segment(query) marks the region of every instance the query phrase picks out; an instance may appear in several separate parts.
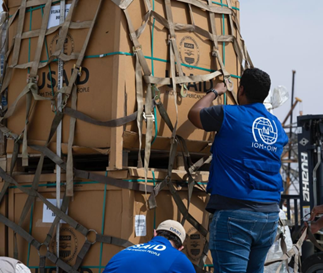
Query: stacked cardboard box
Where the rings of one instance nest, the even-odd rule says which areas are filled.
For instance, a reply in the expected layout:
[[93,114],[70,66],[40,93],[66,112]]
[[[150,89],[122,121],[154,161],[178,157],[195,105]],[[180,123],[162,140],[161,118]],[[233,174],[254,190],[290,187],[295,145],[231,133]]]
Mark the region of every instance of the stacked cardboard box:
[[[157,197],[158,207],[154,210],[148,210],[146,206],[146,197],[144,193],[103,185],[93,181],[75,181],[75,193],[74,200],[70,203],[67,213],[75,220],[87,228],[92,229],[99,233],[127,240],[135,244],[149,241],[153,236],[154,226],[166,219],[175,219],[180,221],[182,216],[168,191],[162,191]],[[22,227],[40,242],[44,241],[54,219],[52,211],[46,207],[41,200],[36,199],[31,212],[25,218]],[[62,223],[60,230],[60,258],[69,265],[74,265],[77,255],[85,241],[85,237],[69,225]],[[99,272],[98,265],[104,267],[113,255],[123,249],[114,245],[95,243],[86,256],[82,264],[82,268],[86,268],[92,272]],[[199,233],[187,220],[184,226],[188,235],[185,244],[184,252],[193,263],[198,263],[201,256],[206,238]],[[195,190],[192,198],[189,211],[206,229],[209,221],[208,214],[204,210],[207,199],[206,192]],[[9,191],[9,219],[18,223],[22,211],[28,195],[13,186]],[[17,234],[19,259],[26,264],[35,272],[39,265],[39,258],[38,251],[33,247],[29,247],[27,242]],[[46,199],[56,202],[55,174],[41,175],[39,191]],[[23,187],[31,188],[32,175],[19,175],[14,177]],[[13,256],[15,246],[13,232],[9,229],[9,256]],[[185,204],[187,201],[187,190],[181,189],[179,194]],[[55,235],[49,246],[49,251],[56,253]],[[47,260],[46,267],[55,266]],[[121,177],[119,172],[111,175]],[[205,263],[210,264],[210,256]]]
[[[122,117],[134,113],[136,105],[135,59],[132,42],[129,37],[128,23],[122,10],[111,1],[103,1],[95,27],[90,40],[82,66],[82,73],[76,81],[78,88],[77,110],[96,119],[104,121]],[[182,63],[182,70],[185,75],[201,75],[208,74],[221,68],[212,53],[214,46],[210,40],[194,31],[194,26],[211,33],[209,12],[197,6],[178,1],[170,1],[175,24],[193,26],[189,29],[176,31],[176,41]],[[197,130],[187,119],[187,114],[192,105],[203,96],[204,92],[213,86],[218,79],[212,79],[205,82],[192,82],[185,84],[188,89],[186,98],[179,95],[180,87],[177,87],[177,101],[175,101],[174,87],[166,85],[160,87],[160,98],[174,124],[178,115],[177,134],[194,143],[188,146],[191,151],[202,151],[206,141],[212,140],[212,134]],[[119,155],[123,149],[138,149],[138,129],[135,121],[123,127],[111,128],[96,126],[77,119],[74,146],[96,148],[110,148],[111,166],[120,166],[121,159]],[[171,70],[169,51],[169,30],[151,15],[145,28],[138,40],[140,44],[148,66],[153,76],[162,78],[171,76]],[[218,37],[228,37],[228,42],[217,42],[218,50],[227,71],[231,74],[235,93],[238,85],[238,77],[241,73],[241,67],[232,40],[233,36],[239,42],[240,37],[236,27],[232,26],[228,14],[215,13],[214,20]],[[32,116],[29,120],[28,139],[29,144],[45,144],[54,115],[49,101],[39,101],[35,106]],[[52,97],[57,91],[57,63],[53,62],[38,70],[38,80],[39,94],[45,97]],[[19,69],[15,66],[8,88],[8,106],[11,106],[26,85],[26,80],[29,69]],[[70,29],[65,42],[64,53],[68,55],[81,51],[89,29]],[[92,20],[100,0],[92,1],[79,1],[73,16],[73,22]],[[26,11],[23,33],[40,29],[44,11],[42,6],[30,7]],[[18,104],[14,115],[8,119],[8,127],[13,133],[20,134],[25,127],[26,109],[24,98]],[[18,65],[33,62],[38,40],[38,36],[22,40],[18,61]],[[147,11],[143,1],[136,0],[131,3],[127,10],[130,21],[135,29],[139,29],[143,23],[143,18]],[[157,112],[157,130],[159,138],[151,149],[169,149],[169,138],[172,134],[161,117]],[[59,35],[58,31],[47,35],[42,51],[41,62],[45,63],[54,51]],[[235,18],[239,18],[239,3],[235,0],[231,2],[234,9],[227,9],[227,1],[212,2],[211,7],[220,8],[233,13]],[[64,63],[64,85],[68,84],[76,61],[72,60]],[[167,18],[164,1],[152,0],[153,10],[163,18]],[[63,153],[66,149],[69,135],[69,116],[63,118]],[[55,5],[50,16],[49,30],[58,25],[59,4]],[[19,8],[21,0],[6,0],[11,17]],[[9,27],[9,49],[13,42],[18,28],[18,19]],[[13,153],[13,141],[9,140],[6,153]],[[219,98],[215,103],[223,104],[225,99]],[[13,66],[11,53],[8,63]],[[27,1],[27,6],[32,5],[32,1]],[[30,153],[38,153],[31,149]],[[233,103],[228,98],[227,103]]]
[[[203,96],[207,89],[212,88],[222,77],[212,78],[203,82],[186,82],[186,97],[170,84],[172,79],[170,39],[175,38],[183,72],[187,76],[209,74],[222,68],[214,56],[215,47],[222,59],[226,69],[231,75],[235,94],[242,65],[237,52],[237,45],[241,46],[238,28],[231,19],[239,20],[239,4],[236,0],[216,2],[207,1],[163,1],[159,0],[145,1],[102,1],[99,13],[77,80],[77,110],[97,120],[105,121],[123,117],[134,113],[138,108],[136,99],[138,90],[136,79],[136,49],[142,51],[152,77],[169,78],[169,84],[157,85],[154,91],[156,96],[160,91],[160,99],[173,123],[177,122],[177,134],[186,140],[189,152],[198,152],[202,155],[208,154],[213,135],[194,128],[187,119],[187,113],[194,103]],[[135,191],[99,184],[95,181],[80,180],[75,182],[73,199],[68,208],[68,215],[81,224],[100,233],[126,239],[133,243],[141,243],[151,239],[154,225],[166,219],[180,220],[182,216],[169,191],[163,190],[157,197],[157,209],[150,210],[146,207],[147,195]],[[13,21],[9,29],[9,48],[14,50],[9,54],[7,76],[4,86],[9,109],[26,86],[26,80],[31,68],[24,65],[35,60],[39,36],[37,31],[41,28],[46,3],[53,3],[46,37],[41,51],[40,66],[37,72],[38,94],[46,98],[53,98],[57,95],[58,69],[57,61],[46,64],[60,39],[59,30],[54,31],[59,24],[59,3],[42,1],[22,0],[5,0],[5,4]],[[138,150],[139,132],[136,121],[120,127],[114,128],[93,125],[77,119],[76,123],[73,152],[82,154],[95,153],[103,148],[109,155],[109,169],[122,169],[123,150]],[[64,42],[64,56],[76,56],[81,51],[87,36],[89,23],[94,18],[100,0],[79,0],[74,12],[71,26]],[[38,101],[32,108],[32,113],[29,117],[27,138],[29,144],[45,145],[52,121],[57,114],[49,101]],[[32,209],[24,220],[22,227],[42,243],[53,221],[52,212],[37,198]],[[63,222],[60,231],[60,259],[73,266],[77,254],[85,241],[85,237]],[[83,272],[98,272],[121,247],[96,243],[91,248],[82,265]],[[206,238],[186,221],[184,226],[188,235],[184,251],[194,264],[199,262]],[[204,228],[208,229],[209,215],[204,210],[208,196],[204,191],[194,190],[189,211]],[[14,187],[9,190],[9,206],[0,208],[17,224],[27,198],[26,194]],[[11,132],[20,135],[26,126],[26,100],[24,95],[18,102],[14,114],[7,119],[7,126]],[[155,115],[157,138],[151,149],[168,152],[172,133],[157,111]],[[36,272],[39,264],[38,252],[17,234],[18,258]],[[47,199],[56,199],[56,176],[52,174],[41,174],[39,192]],[[126,171],[108,172],[120,179],[137,179],[145,176],[142,169],[130,168]],[[70,133],[70,116],[63,117],[62,152],[67,154],[67,145]],[[65,86],[69,84],[71,75],[76,68],[75,59],[64,62],[63,80]],[[14,178],[22,185],[29,188],[35,176],[26,174],[16,174]],[[9,229],[8,255],[13,256],[15,246],[13,231]],[[129,25],[134,27],[140,45],[135,48],[129,34]],[[8,139],[6,150],[9,160],[14,150],[14,140]],[[169,37],[170,17],[174,18],[176,36]],[[173,173],[174,180],[187,179],[184,170]],[[177,189],[181,199],[187,205],[187,189]],[[216,99],[215,104],[234,103],[228,97]],[[165,2],[170,2],[172,15],[166,14]],[[54,253],[56,244],[54,239],[48,249]],[[23,24],[22,35],[18,34],[20,18]],[[55,140],[48,145],[52,151],[56,150]],[[166,172],[160,172],[155,179],[165,178]],[[27,5],[26,13],[22,16],[22,3]],[[29,154],[39,154],[39,152],[28,147]],[[85,22],[82,29],[75,28],[79,22]],[[145,82],[143,86],[145,96],[149,86]],[[19,53],[16,64],[13,56],[15,51]],[[138,220],[145,219],[145,227],[139,224]],[[124,12],[123,5],[127,3],[131,3]],[[66,1],[68,9],[74,1]],[[0,242],[0,250],[8,246]],[[21,165],[14,170],[25,171]],[[155,174],[150,172],[147,176],[155,178]],[[147,134],[144,121],[143,135]],[[47,267],[56,267],[47,261]],[[206,264],[212,263],[209,256]],[[216,23],[213,31],[211,22]],[[66,181],[63,173],[61,181]],[[0,225],[0,235],[4,227]],[[210,14],[209,10],[218,12]],[[199,177],[205,179],[205,174]]]

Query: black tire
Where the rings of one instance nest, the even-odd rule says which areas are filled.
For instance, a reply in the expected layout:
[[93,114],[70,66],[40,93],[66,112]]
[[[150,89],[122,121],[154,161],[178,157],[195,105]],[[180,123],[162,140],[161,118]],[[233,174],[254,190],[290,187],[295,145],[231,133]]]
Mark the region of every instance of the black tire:
[[302,273],[323,273],[323,252],[319,252],[310,256],[303,262],[302,267]]

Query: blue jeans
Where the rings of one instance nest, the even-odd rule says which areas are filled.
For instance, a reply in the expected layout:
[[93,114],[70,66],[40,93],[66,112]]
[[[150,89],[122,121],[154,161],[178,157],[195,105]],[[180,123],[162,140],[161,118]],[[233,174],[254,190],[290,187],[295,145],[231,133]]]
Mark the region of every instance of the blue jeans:
[[276,233],[279,217],[278,213],[269,213],[255,212],[243,210],[223,210],[221,211],[216,211],[213,217],[210,228],[210,248],[212,255],[215,273],[229,273],[233,272],[246,273],[262,273],[264,269],[264,264],[267,253],[274,241]]

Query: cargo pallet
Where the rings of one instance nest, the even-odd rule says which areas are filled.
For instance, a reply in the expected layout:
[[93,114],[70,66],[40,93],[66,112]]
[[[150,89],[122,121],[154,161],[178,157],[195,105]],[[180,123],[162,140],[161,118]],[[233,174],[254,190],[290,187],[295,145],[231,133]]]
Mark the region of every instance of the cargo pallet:
[[[208,173],[209,153],[214,134],[197,130],[187,121],[187,112],[199,98],[218,81],[225,81],[230,91],[226,97],[216,100],[214,104],[234,104],[241,71],[252,64],[240,32],[239,19],[239,4],[237,0],[205,1],[136,0],[132,1],[75,0],[55,2],[51,0],[30,1],[4,0],[7,11],[8,39],[1,41],[9,51],[4,53],[6,65],[1,83],[2,109],[0,131],[5,137],[0,143],[0,176],[3,180],[0,195],[0,229],[4,229],[9,239],[0,240],[0,255],[15,256],[35,271],[46,268],[52,270],[56,267],[69,272],[100,272],[111,257],[123,248],[132,244],[144,242],[151,238],[153,229],[160,221],[171,218],[182,222],[188,235],[185,247],[187,255],[196,267],[198,273],[211,268],[207,239],[209,215],[204,209],[208,196],[205,191]],[[61,208],[54,200],[60,195],[63,200]],[[68,10],[65,20],[61,20],[64,8]],[[58,244],[60,254],[55,250]]]

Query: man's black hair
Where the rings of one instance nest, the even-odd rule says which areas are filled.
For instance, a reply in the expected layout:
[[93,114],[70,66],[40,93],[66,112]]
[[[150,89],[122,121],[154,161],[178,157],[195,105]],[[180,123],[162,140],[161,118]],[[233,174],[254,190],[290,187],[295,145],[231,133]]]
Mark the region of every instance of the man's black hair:
[[257,68],[254,68],[250,69],[246,69],[243,74],[240,81],[240,85],[243,86],[246,96],[250,103],[254,103],[258,102],[263,103],[263,102],[268,95],[270,89],[271,83],[270,76],[265,72]]
[[173,242],[175,246],[175,248],[180,249],[178,248],[182,247],[182,243],[179,237],[171,232],[164,230],[158,230],[157,232],[157,236],[161,236],[171,241],[173,241]]

